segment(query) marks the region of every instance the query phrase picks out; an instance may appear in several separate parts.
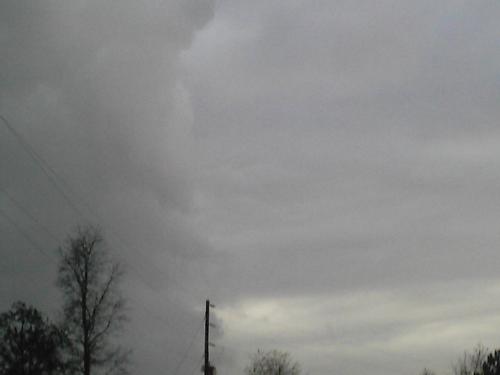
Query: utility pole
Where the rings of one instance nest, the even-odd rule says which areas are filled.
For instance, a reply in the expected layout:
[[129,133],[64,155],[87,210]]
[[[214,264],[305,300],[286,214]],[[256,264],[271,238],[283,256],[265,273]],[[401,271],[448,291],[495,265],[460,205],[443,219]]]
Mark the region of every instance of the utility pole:
[[210,365],[209,356],[209,345],[214,345],[209,343],[209,337],[210,317],[210,307],[214,307],[214,305],[210,304],[210,302],[207,298],[206,302],[205,319],[205,328],[204,351],[204,375],[214,375],[214,367]]
[[210,369],[209,371],[210,366],[209,357],[209,314],[210,304],[209,300],[206,300],[205,322],[205,335],[204,356],[204,375],[210,375]]

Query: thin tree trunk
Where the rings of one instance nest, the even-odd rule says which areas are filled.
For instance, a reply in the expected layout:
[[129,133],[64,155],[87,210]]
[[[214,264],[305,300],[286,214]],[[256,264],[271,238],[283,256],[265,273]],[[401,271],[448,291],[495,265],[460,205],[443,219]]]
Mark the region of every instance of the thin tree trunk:
[[90,352],[88,347],[88,343],[87,342],[84,346],[84,375],[90,375]]

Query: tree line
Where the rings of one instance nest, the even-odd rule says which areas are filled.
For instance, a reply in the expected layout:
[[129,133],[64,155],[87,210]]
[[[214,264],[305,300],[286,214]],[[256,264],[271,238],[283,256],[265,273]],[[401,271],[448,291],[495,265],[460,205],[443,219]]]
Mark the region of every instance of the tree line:
[[[130,351],[121,346],[116,339],[127,319],[125,312],[125,301],[119,289],[119,285],[123,275],[123,267],[110,257],[99,229],[91,226],[80,228],[59,248],[59,258],[57,284],[62,293],[63,303],[60,309],[61,320],[53,323],[36,308],[20,301],[14,303],[9,310],[0,314],[0,375],[44,375],[77,374],[90,375],[97,372],[112,375],[122,375],[127,373]],[[452,375],[500,375],[500,349],[491,351],[479,344],[470,352],[466,351],[452,365]],[[288,353],[278,350],[264,351],[258,350],[245,369],[245,375],[301,375],[300,364],[292,359]],[[437,375],[434,371],[424,368],[420,375]]]
[[[491,351],[479,343],[472,351],[465,351],[452,365],[452,375],[500,375],[500,349]],[[249,365],[245,369],[245,375],[301,375],[301,368],[299,363],[293,360],[287,352],[277,350],[263,351],[259,350],[251,357]],[[419,375],[437,375],[434,371],[424,368]]]
[[[472,351],[465,351],[452,365],[452,371],[453,375],[500,375],[500,349],[490,350],[481,344],[477,344]],[[435,375],[437,374],[433,371],[426,368],[421,372],[421,375]]]
[[117,343],[116,338],[126,320],[125,301],[119,289],[119,284],[123,274],[123,267],[111,258],[106,249],[102,235],[98,228],[87,226],[78,229],[59,249],[59,259],[57,279],[57,285],[62,293],[63,303],[60,309],[60,321],[53,323],[36,308],[20,301],[14,303],[10,309],[0,315],[0,375],[41,375],[74,374],[91,375],[98,371],[107,374],[121,375],[127,372],[129,351]]
[[[452,365],[452,375],[500,375],[500,349],[491,351],[479,343],[472,351],[465,351]],[[251,357],[249,365],[245,369],[245,375],[301,375],[301,370],[300,364],[292,359],[288,353],[277,350],[263,351],[259,350]],[[420,375],[437,375],[434,371],[424,368]]]

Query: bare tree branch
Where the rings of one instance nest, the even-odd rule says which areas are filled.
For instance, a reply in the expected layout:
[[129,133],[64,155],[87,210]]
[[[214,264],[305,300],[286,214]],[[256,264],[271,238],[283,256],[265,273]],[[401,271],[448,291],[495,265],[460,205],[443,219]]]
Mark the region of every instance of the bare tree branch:
[[[61,250],[61,260],[59,271],[58,284],[64,295],[64,310],[65,326],[72,344],[71,354],[75,363],[83,370],[83,375],[90,375],[93,367],[100,367],[104,371],[113,371],[117,364],[114,358],[123,351],[114,348],[108,339],[118,331],[125,316],[124,309],[124,300],[117,288],[122,272],[119,264],[111,261],[105,250],[102,237],[98,229],[91,227],[79,228],[74,237],[68,239],[65,246]],[[103,353],[116,353],[113,355],[103,355]],[[125,366],[120,366],[122,374]]]

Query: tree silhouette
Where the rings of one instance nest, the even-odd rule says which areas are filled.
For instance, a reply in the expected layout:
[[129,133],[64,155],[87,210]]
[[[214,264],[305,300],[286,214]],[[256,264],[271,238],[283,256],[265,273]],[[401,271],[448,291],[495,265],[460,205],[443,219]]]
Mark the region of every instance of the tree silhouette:
[[482,373],[482,368],[483,364],[487,358],[488,354],[488,349],[479,343],[470,353],[466,351],[464,352],[463,356],[459,357],[457,361],[452,365],[453,375],[477,375]]
[[245,373],[248,375],[300,375],[300,366],[298,362],[293,362],[289,354],[288,353],[275,350],[265,352],[258,350],[256,354],[252,357],[251,362],[245,369]]
[[62,336],[56,326],[48,322],[38,310],[21,302],[15,302],[10,310],[0,315],[0,373],[4,375],[46,375],[55,374],[63,369],[62,349],[63,343]]
[[494,352],[489,354],[482,367],[483,373],[482,375],[500,375],[500,350],[495,350]]
[[127,353],[119,345],[113,344],[111,339],[120,329],[126,317],[124,310],[124,300],[117,288],[122,275],[122,270],[119,264],[111,260],[103,245],[103,239],[99,230],[93,227],[79,228],[75,236],[69,238],[60,252],[61,259],[59,267],[58,284],[64,295],[64,328],[70,343],[70,356],[73,369],[80,371],[85,375],[90,375],[94,367],[105,368],[107,374],[126,373]]
[[421,371],[421,375],[436,375],[434,371],[430,370],[431,369],[424,368],[422,372]]

